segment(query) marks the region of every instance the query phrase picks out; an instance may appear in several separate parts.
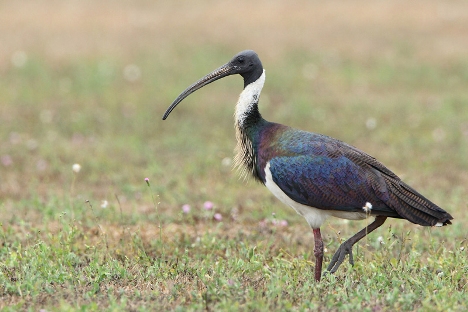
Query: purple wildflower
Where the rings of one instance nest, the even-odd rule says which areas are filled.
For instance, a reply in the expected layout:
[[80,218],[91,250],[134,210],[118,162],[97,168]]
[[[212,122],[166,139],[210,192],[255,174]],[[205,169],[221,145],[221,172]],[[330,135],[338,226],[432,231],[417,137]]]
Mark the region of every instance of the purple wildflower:
[[13,164],[13,161],[11,156],[9,155],[4,155],[0,157],[1,162],[5,167],[10,166]]
[[203,206],[205,210],[209,210],[213,209],[214,204],[210,201],[206,201],[203,205]]
[[279,223],[279,225],[283,227],[287,227],[288,226],[288,222],[285,220],[281,220]]
[[191,206],[187,204],[184,204],[182,207],[182,211],[184,214],[188,214],[190,212],[191,208]]

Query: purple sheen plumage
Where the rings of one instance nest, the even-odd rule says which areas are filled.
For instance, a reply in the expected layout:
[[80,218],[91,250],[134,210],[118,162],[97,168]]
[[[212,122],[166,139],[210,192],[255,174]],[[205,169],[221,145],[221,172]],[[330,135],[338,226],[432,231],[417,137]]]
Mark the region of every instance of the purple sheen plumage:
[[352,146],[327,136],[298,130],[278,124],[262,121],[247,131],[256,155],[256,178],[265,183],[265,173],[264,169],[269,161],[273,180],[287,196],[299,203],[320,209],[356,212],[362,211],[362,207],[368,202],[372,204],[371,214],[399,218],[404,218],[414,223],[425,225],[434,225],[438,222],[450,223],[450,215],[405,184],[392,172],[374,158]]

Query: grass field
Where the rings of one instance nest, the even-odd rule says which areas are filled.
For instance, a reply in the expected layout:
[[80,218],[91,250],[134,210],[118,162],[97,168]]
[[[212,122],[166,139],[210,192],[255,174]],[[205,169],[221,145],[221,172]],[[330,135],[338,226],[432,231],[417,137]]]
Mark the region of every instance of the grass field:
[[[0,309],[7,311],[87,311],[204,310],[283,311],[348,310],[379,311],[463,311],[467,309],[468,258],[467,254],[468,156],[468,3],[464,1],[373,1],[298,1],[293,4],[276,1],[185,2],[181,1],[37,1],[1,1],[0,6],[0,138]],[[164,123],[160,118],[173,99],[191,83],[227,61],[244,48],[257,50],[268,75],[259,108],[266,119],[339,138],[373,155],[410,184],[454,216],[453,225],[442,228],[425,228],[400,220],[391,220],[355,247],[355,267],[345,262],[335,275],[326,275],[318,285],[313,278],[313,235],[306,222],[291,209],[282,205],[259,183],[242,181],[231,167],[235,139],[232,115],[242,84],[240,77],[230,77],[199,91],[181,104]],[[352,222],[331,218],[322,228],[326,248],[325,265],[341,243],[372,220]]]

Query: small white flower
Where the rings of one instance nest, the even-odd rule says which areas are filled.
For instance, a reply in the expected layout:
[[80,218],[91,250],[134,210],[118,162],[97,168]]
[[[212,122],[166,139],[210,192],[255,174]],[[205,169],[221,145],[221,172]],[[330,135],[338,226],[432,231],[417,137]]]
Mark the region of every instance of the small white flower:
[[128,64],[130,65],[125,66],[123,73],[126,80],[130,82],[134,82],[140,79],[141,77],[141,70],[137,65],[133,64]]
[[81,169],[81,165],[76,163],[74,165],[73,163],[72,170],[76,173],[78,173]]
[[367,213],[371,212],[369,211],[372,210],[372,204],[370,202],[366,202],[366,204],[362,207],[365,212]]
[[377,123],[376,119],[371,117],[366,120],[366,125],[367,129],[372,130],[376,128],[377,124]]
[[15,67],[19,68],[23,67],[26,63],[28,58],[26,53],[25,52],[20,50],[13,53],[13,54],[11,57],[11,62]]
[[377,242],[381,244],[385,244],[384,239],[382,236],[380,236],[377,238]]
[[108,201],[106,200],[102,200],[101,203],[101,208],[107,208],[108,206]]
[[222,166],[226,167],[230,167],[232,163],[232,159],[228,157],[226,157],[222,159]]

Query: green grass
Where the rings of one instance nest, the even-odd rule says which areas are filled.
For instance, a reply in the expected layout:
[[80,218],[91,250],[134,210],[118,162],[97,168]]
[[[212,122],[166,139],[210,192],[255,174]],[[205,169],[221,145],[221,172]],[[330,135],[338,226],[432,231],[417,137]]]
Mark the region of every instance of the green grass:
[[[468,82],[468,63],[466,59],[419,59],[410,42],[403,52],[397,42],[392,57],[376,54],[363,59],[346,53],[336,54],[292,46],[279,55],[260,54],[268,75],[259,106],[266,119],[337,137],[373,155],[417,189],[451,213],[455,219],[452,226],[431,229],[392,219],[355,246],[355,267],[345,262],[335,275],[325,275],[321,283],[314,282],[313,233],[302,218],[276,200],[262,185],[242,181],[229,165],[235,144],[232,114],[243,81],[238,77],[228,78],[202,89],[180,104],[164,123],[160,118],[172,100],[192,82],[228,60],[237,50],[227,44],[206,46],[198,43],[168,45],[163,52],[142,48],[127,54],[79,56],[58,60],[40,51],[30,52],[23,67],[0,66],[0,136],[0,308],[6,311],[29,310],[65,311],[224,310],[232,311],[271,310],[458,311],[467,310],[466,297],[468,268],[466,222],[468,173],[468,126],[467,122]],[[349,222],[332,218],[322,228],[326,248],[325,266],[341,242],[371,221]],[[125,80],[124,71],[130,63],[139,66],[142,76],[134,81]],[[212,201],[215,209],[207,211],[203,207],[204,201]],[[189,214],[181,213],[183,204],[192,206]],[[72,164],[81,164],[81,172],[73,173]],[[214,220],[214,213],[222,214],[222,221]],[[286,227],[274,224],[286,219]]]

